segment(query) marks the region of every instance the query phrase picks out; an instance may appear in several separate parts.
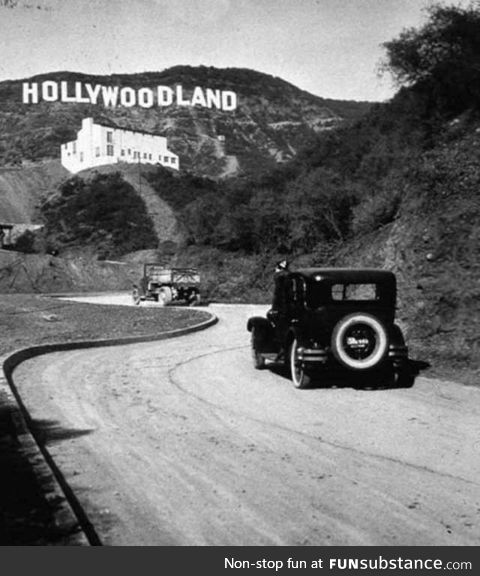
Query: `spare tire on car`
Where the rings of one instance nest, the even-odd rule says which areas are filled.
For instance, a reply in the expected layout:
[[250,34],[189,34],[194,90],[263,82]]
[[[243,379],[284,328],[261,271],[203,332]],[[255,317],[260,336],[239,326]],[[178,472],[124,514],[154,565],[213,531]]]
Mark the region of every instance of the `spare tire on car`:
[[379,319],[367,313],[354,313],[343,318],[337,323],[332,333],[331,342],[331,350],[337,361],[345,367],[351,370],[359,371],[373,369],[379,367],[388,353],[388,339],[386,327]]

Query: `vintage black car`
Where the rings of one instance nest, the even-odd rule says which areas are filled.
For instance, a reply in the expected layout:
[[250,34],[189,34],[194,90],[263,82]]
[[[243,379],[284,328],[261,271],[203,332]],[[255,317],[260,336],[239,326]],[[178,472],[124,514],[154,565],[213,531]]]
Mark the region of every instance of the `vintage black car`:
[[349,377],[362,376],[362,381],[369,385],[390,379],[398,386],[409,386],[413,384],[413,376],[409,366],[408,351],[401,329],[395,322],[396,298],[396,277],[391,271],[371,269],[306,268],[293,271],[281,271],[276,274],[272,307],[264,317],[253,317],[248,320],[247,328],[251,333],[252,352],[255,368],[264,368],[266,360],[283,361],[290,370],[294,387],[307,388],[313,379],[322,379],[334,374]]

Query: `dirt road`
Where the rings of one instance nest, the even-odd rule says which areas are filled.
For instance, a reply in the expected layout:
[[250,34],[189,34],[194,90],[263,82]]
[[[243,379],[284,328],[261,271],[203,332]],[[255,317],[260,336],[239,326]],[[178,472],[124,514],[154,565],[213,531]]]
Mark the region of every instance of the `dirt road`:
[[162,342],[48,355],[25,363],[15,371],[14,379],[54,458],[81,500],[106,545],[479,545],[480,539],[480,389],[420,378],[412,389],[360,390],[349,388],[295,390],[287,379],[271,371],[255,371],[251,365],[245,321],[260,308],[251,306],[212,306],[221,322],[204,332]]

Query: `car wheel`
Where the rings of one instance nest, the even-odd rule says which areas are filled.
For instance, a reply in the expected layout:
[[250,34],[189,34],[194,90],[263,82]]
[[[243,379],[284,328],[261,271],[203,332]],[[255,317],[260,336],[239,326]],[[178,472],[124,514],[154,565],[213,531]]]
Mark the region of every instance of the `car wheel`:
[[251,333],[251,349],[252,357],[255,369],[263,369],[265,366],[265,359],[261,353],[259,353],[257,349],[258,345],[258,330],[253,327]]
[[331,345],[332,353],[340,364],[352,370],[361,371],[379,367],[385,358],[388,351],[388,341],[387,332],[383,324],[372,315],[364,313],[355,313],[341,319],[335,327],[332,334]]
[[289,356],[290,358],[290,367],[291,377],[294,387],[301,389],[305,389],[309,386],[311,382],[311,378],[300,361],[298,359],[298,343],[296,339],[291,343]]

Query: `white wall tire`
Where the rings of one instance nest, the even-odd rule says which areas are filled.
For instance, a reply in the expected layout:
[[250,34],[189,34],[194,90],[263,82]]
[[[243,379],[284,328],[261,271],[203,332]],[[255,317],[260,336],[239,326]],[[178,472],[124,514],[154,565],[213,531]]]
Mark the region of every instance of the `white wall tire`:
[[289,349],[290,369],[292,382],[295,388],[304,389],[308,387],[311,383],[311,379],[310,375],[306,372],[305,368],[298,360],[298,343],[295,338]]
[[388,350],[388,339],[387,332],[383,324],[372,315],[364,313],[355,313],[341,319],[335,327],[332,334],[331,345],[332,351],[337,361],[345,367],[357,371],[368,370],[379,366],[385,358]]

